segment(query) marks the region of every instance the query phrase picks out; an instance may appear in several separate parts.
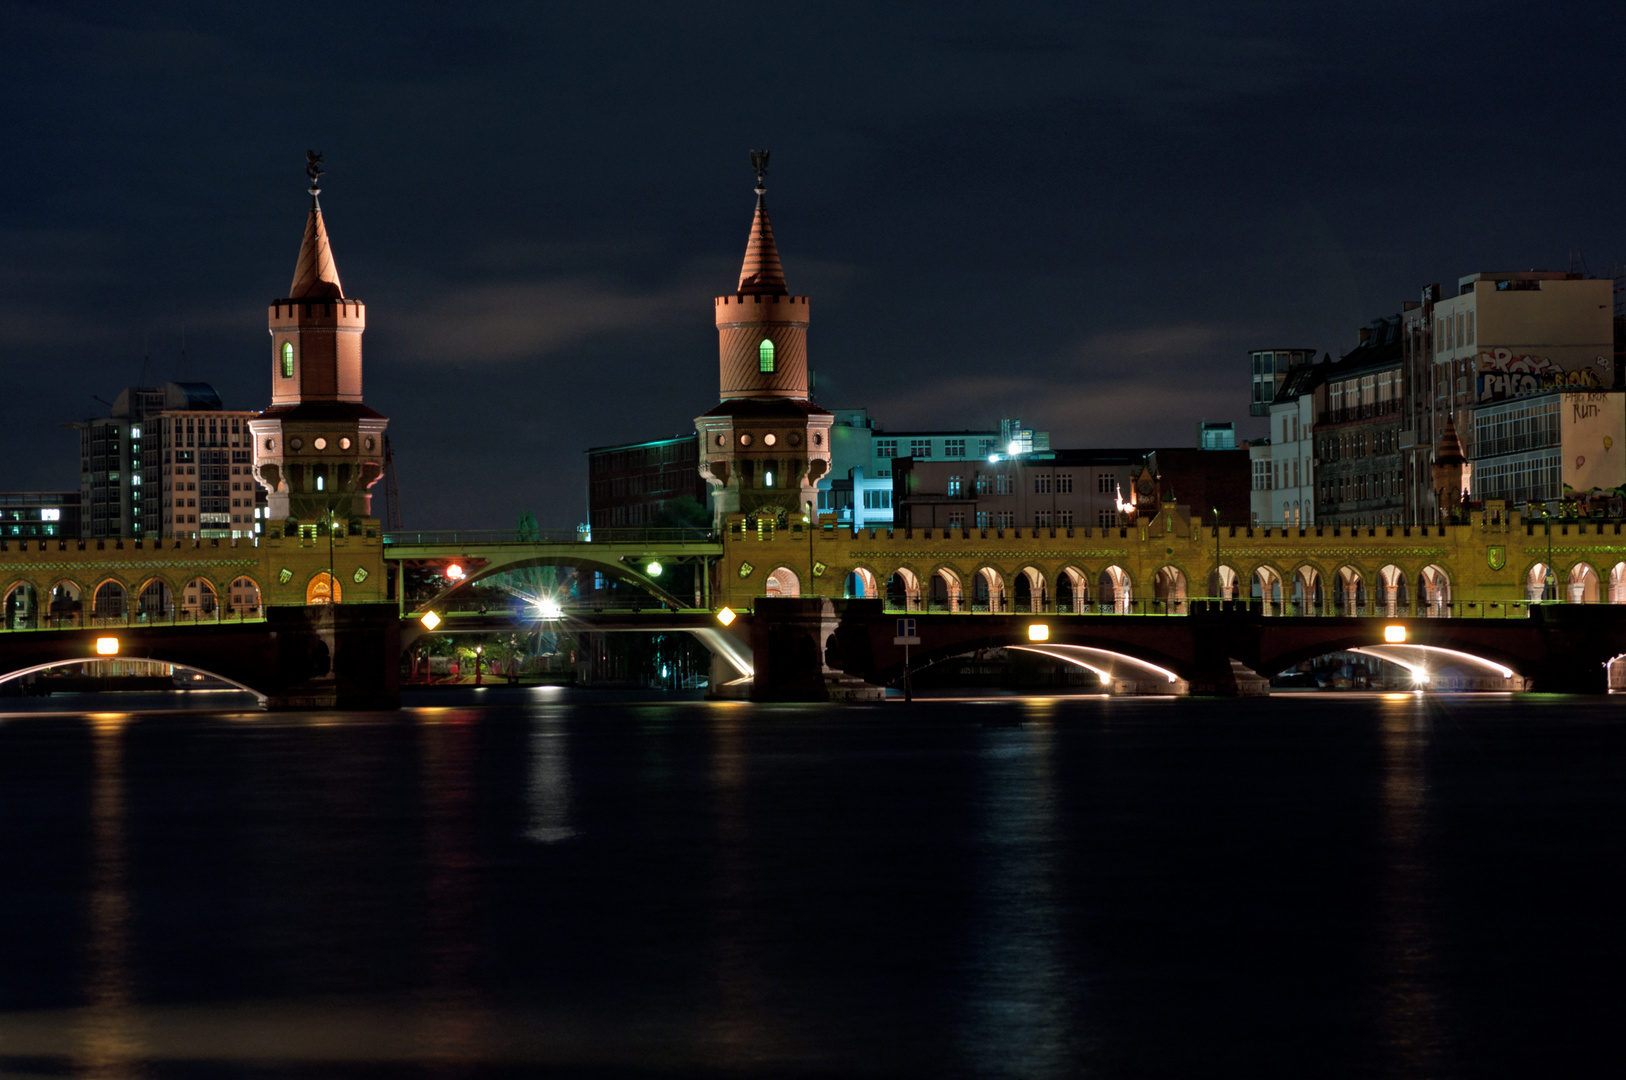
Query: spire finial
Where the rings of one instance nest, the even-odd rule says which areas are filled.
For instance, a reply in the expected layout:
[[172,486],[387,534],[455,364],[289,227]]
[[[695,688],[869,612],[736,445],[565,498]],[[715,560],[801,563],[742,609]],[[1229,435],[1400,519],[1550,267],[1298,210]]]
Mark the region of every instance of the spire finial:
[[312,197],[314,205],[320,192],[320,179],[324,172],[322,167],[323,157],[323,152],[308,149],[306,153],[307,158],[306,173],[310,182],[309,193]]
[[753,169],[757,175],[756,194],[760,197],[765,194],[765,176],[769,160],[769,150],[763,149],[761,150],[752,150],[750,154]]

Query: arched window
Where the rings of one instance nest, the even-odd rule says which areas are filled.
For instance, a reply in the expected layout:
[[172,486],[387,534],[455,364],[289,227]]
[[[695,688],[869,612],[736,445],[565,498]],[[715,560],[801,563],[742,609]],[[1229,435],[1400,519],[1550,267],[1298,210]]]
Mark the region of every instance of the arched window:
[[759,364],[761,373],[773,373],[775,369],[774,346],[772,340],[764,339],[759,346]]
[[281,350],[281,378],[292,378],[294,373],[294,348],[291,342],[284,341]]

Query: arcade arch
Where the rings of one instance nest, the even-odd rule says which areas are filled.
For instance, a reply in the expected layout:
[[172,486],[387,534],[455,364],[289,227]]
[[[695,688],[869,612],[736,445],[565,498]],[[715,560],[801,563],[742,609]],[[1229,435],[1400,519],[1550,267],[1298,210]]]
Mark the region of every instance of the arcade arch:
[[1556,600],[1556,576],[1552,574],[1553,580],[1549,581],[1549,565],[1538,561],[1531,567],[1526,580],[1526,599],[1532,603],[1547,600]]
[[1040,612],[1046,609],[1049,599],[1046,592],[1044,575],[1035,567],[1025,566],[1018,571],[1013,580],[1014,610],[1020,612]]
[[1165,613],[1182,615],[1187,613],[1187,584],[1185,574],[1178,567],[1166,565],[1159,568],[1154,577],[1153,586],[1154,599],[1158,602],[1157,610]]
[[138,594],[137,607],[137,616],[140,621],[156,621],[170,618],[174,611],[173,594],[167,582],[157,577],[147,582]]
[[185,585],[182,591],[180,608],[183,614],[193,619],[213,617],[219,609],[218,598],[212,583],[202,578],[194,578]]
[[1087,610],[1089,601],[1088,578],[1084,572],[1075,567],[1068,566],[1063,568],[1057,576],[1056,589],[1056,607],[1059,612],[1082,612]]
[[1435,564],[1431,564],[1420,571],[1419,582],[1428,617],[1445,617],[1451,614],[1451,585],[1449,576],[1443,568]]
[[336,603],[342,603],[343,595],[343,588],[334,576],[325,571],[321,571],[314,575],[307,584],[305,604],[310,605]]
[[52,625],[76,624],[82,615],[81,590],[78,584],[65,580],[52,585],[49,604],[49,614]]
[[904,610],[917,610],[920,605],[920,584],[914,573],[907,568],[899,567],[888,577],[886,584],[885,605],[888,609]]
[[1258,566],[1251,577],[1251,595],[1254,600],[1260,601],[1262,614],[1269,616],[1280,612],[1283,598],[1281,578],[1274,568],[1267,566]]
[[1124,568],[1114,564],[1103,569],[1098,580],[1098,594],[1101,611],[1127,615],[1132,610],[1133,598],[1133,584],[1129,574]]
[[1608,595],[1610,603],[1626,603],[1626,562],[1618,562],[1611,570],[1608,585]]
[[1320,573],[1314,566],[1304,565],[1296,569],[1292,576],[1291,605],[1290,613],[1294,615],[1322,615],[1325,610],[1325,597]]
[[1238,594],[1238,577],[1235,568],[1222,564],[1209,574],[1208,583],[1208,596],[1222,600],[1235,600]]
[[880,597],[881,593],[875,574],[867,568],[855,567],[847,576],[844,583],[844,596],[848,598],[871,599]]
[[102,621],[111,620],[122,620],[126,618],[128,602],[128,594],[123,584],[115,579],[107,579],[97,585],[92,596],[92,616],[94,620]]
[[39,624],[38,602],[37,591],[32,584],[25,582],[16,583],[7,591],[4,601],[5,620],[4,625],[7,630],[38,628]]
[[1571,566],[1568,575],[1568,594],[1567,598],[1570,603],[1598,603],[1600,590],[1598,573],[1586,562],[1579,562]]
[[796,597],[800,595],[800,584],[798,575],[788,567],[780,566],[768,574],[765,580],[765,595],[769,597]]
[[984,566],[979,568],[973,576],[972,581],[973,592],[971,610],[993,612],[1003,611],[1005,607],[1005,591],[1003,577],[991,567]]
[[962,590],[960,581],[954,572],[945,567],[941,567],[933,572],[930,581],[930,592],[928,600],[928,610],[951,611],[962,611]]
[[1409,604],[1406,576],[1403,570],[1391,563],[1380,568],[1378,574],[1381,600],[1384,616],[1392,618],[1404,613]]

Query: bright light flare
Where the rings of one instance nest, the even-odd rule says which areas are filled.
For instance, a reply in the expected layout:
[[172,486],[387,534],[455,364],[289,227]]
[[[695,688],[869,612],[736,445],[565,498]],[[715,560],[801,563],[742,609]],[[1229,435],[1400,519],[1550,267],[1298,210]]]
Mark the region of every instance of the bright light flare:
[[663,569],[661,563],[657,560],[651,560],[645,567],[646,574],[650,577],[659,577]]
[[465,569],[459,564],[454,563],[447,566],[445,573],[447,578],[454,581],[462,580],[465,576]]
[[442,621],[436,612],[429,610],[424,613],[419,620],[426,630],[433,631]]
[[1384,630],[1384,638],[1385,642],[1393,644],[1405,643],[1407,639],[1407,628],[1403,625],[1395,624],[1386,626]]
[[731,625],[737,616],[729,607],[725,606],[717,612],[716,617],[719,623],[725,627]]
[[564,618],[564,612],[560,603],[555,599],[544,597],[537,601],[534,605],[539,617],[544,620],[558,620]]
[[98,655],[105,656],[110,656],[117,655],[119,651],[119,640],[115,637],[104,637],[96,639],[96,651]]
[[1028,639],[1031,641],[1049,641],[1049,628],[1048,624],[1037,623],[1028,625]]

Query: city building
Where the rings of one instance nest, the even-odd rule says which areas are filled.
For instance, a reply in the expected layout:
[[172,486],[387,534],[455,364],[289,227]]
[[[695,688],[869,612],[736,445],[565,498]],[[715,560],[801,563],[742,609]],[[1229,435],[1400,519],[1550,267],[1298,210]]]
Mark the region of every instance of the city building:
[[1399,314],[1375,321],[1361,330],[1356,348],[1325,368],[1315,386],[1316,422],[1312,435],[1315,449],[1313,521],[1321,525],[1393,525],[1403,523],[1406,513],[1400,446],[1403,379],[1402,318]]
[[247,424],[257,413],[225,410],[216,391],[206,383],[170,383],[160,387],[129,387],[116,396],[108,417],[79,422],[81,462],[80,535],[91,538],[226,537],[254,535],[256,497],[250,469],[252,446]]
[[[675,527],[697,523],[688,519],[695,507],[703,511],[707,527],[713,519],[707,503],[710,488],[699,473],[699,441],[695,433],[662,439],[588,449],[588,524],[595,529],[635,526]],[[688,505],[679,502],[687,497]]]
[[1405,505],[1404,523],[1410,525],[1434,522],[1438,516],[1434,479],[1435,455],[1441,431],[1435,423],[1433,353],[1434,306],[1442,295],[1440,284],[1431,284],[1421,290],[1419,301],[1403,301],[1401,316],[1402,354],[1402,409],[1400,439]]
[[1295,367],[1278,390],[1269,413],[1270,437],[1248,444],[1252,471],[1251,521],[1254,525],[1309,527],[1315,523],[1315,457],[1313,435],[1317,418],[1315,391],[1332,364],[1306,364]]
[[81,491],[67,492],[0,492],[0,539],[42,539],[47,537],[76,538],[80,536]]
[[1473,412],[1473,445],[1477,452],[1465,468],[1468,493],[1471,500],[1501,499],[1511,505],[1548,504],[1594,493],[1611,494],[1626,485],[1626,392],[1589,390],[1571,391],[1555,390],[1478,406]]
[[[312,537],[325,522],[347,533],[361,528],[363,520],[371,517],[371,487],[382,477],[382,442],[387,419],[363,403],[362,341],[366,320],[364,303],[343,291],[318,201],[319,155],[309,168],[311,201],[293,280],[287,295],[268,304],[268,326],[272,340],[271,405],[249,424],[253,439],[253,475],[266,492],[266,513],[273,525],[296,526]],[[327,602],[328,595],[311,596],[313,602]],[[315,582],[324,588],[332,582],[319,577]]]
[[1198,448],[1205,450],[1228,450],[1237,449],[1235,426],[1234,422],[1209,422],[1205,420],[1198,423]]
[[1316,351],[1312,349],[1264,349],[1250,352],[1252,371],[1252,393],[1249,412],[1251,416],[1267,416],[1280,388],[1293,368],[1313,362]]
[[733,512],[769,517],[784,525],[794,515],[811,517],[818,501],[818,485],[831,469],[829,435],[834,415],[812,402],[808,389],[806,332],[809,324],[809,297],[790,295],[765,205],[766,151],[751,155],[757,175],[755,211],[736,292],[714,299],[714,317],[719,337],[719,404],[694,420],[702,449],[700,471],[708,484],[717,528]]

